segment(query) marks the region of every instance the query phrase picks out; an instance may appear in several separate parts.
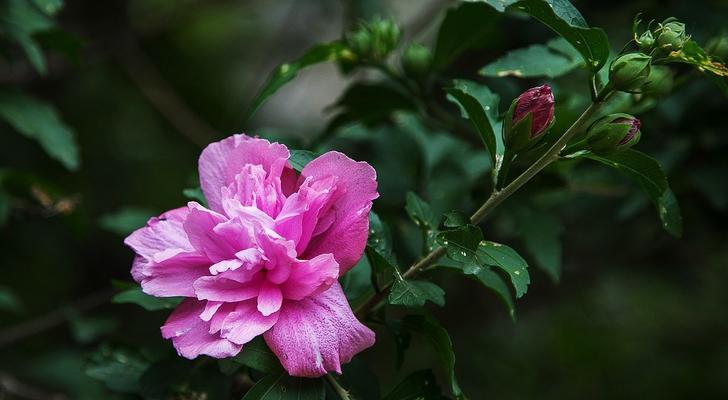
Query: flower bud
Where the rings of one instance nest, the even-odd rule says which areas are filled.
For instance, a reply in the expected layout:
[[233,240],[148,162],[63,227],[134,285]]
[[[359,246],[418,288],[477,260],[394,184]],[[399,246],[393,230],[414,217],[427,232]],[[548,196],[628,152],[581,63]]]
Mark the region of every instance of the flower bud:
[[397,25],[391,19],[382,19],[378,18],[371,21],[360,23],[357,29],[350,33],[346,37],[346,43],[350,50],[362,59],[376,61],[382,61],[396,46],[399,41],[400,35],[400,31]]
[[688,39],[685,32],[685,24],[677,21],[672,21],[666,20],[656,31],[657,35],[656,42],[658,48],[670,51],[675,51],[680,50]]
[[638,89],[643,85],[650,73],[651,61],[651,57],[645,54],[639,53],[628,53],[617,58],[612,64],[610,68],[609,75],[610,82],[615,89],[623,91],[633,91]]
[[505,146],[513,152],[519,152],[527,149],[537,142],[553,123],[554,111],[554,98],[550,86],[547,84],[529,89],[512,102],[505,120],[503,135]]
[[604,117],[596,121],[589,129],[587,136],[587,141],[589,150],[596,154],[608,154],[625,150],[633,146],[640,140],[641,134],[640,127],[641,125],[640,120],[628,114],[620,113],[616,113]]
[[432,57],[432,54],[428,47],[415,43],[411,43],[405,50],[402,56],[402,66],[405,73],[418,79],[422,78],[428,73]]
[[643,33],[636,41],[639,48],[644,52],[648,52],[654,46],[655,40],[653,36],[651,31],[648,30]]
[[673,74],[669,67],[657,65],[659,66],[652,66],[650,73],[645,83],[642,88],[643,93],[655,96],[665,96],[671,92],[673,85]]

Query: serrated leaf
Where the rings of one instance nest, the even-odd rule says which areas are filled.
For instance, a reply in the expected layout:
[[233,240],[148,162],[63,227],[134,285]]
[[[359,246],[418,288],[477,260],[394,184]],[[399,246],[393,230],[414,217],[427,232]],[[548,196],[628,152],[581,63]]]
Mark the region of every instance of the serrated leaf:
[[445,292],[438,286],[432,282],[420,280],[408,280],[399,278],[395,280],[388,297],[389,304],[396,305],[401,305],[407,307],[422,307],[428,301],[440,306],[443,306],[445,302],[444,296]]
[[651,157],[634,149],[629,149],[625,151],[609,155],[601,156],[590,154],[587,157],[617,170],[635,179],[646,193],[655,207],[662,222],[662,226],[671,234],[677,236],[681,235],[682,229],[682,219],[677,201],[674,195],[670,190],[666,175],[657,161]]
[[668,56],[669,61],[679,62],[689,64],[695,67],[702,72],[709,72],[715,75],[723,77],[728,77],[728,67],[723,63],[711,57],[693,40],[688,40],[680,50],[671,52]]
[[458,384],[455,372],[455,357],[453,349],[452,342],[448,333],[440,324],[436,319],[428,315],[410,315],[403,319],[404,328],[425,336],[435,350],[442,363],[445,367],[451,392],[458,399],[464,398],[462,391]]
[[[487,65],[480,70],[479,74],[490,77],[499,77],[512,76],[522,78],[544,77],[553,78],[562,76],[583,65],[583,61],[579,55],[575,58],[571,57],[567,54],[556,50],[548,44],[544,45],[540,44],[536,44],[528,47],[511,51],[504,56]],[[564,39],[559,38],[561,42],[571,47]]]
[[324,381],[320,378],[301,378],[288,376],[287,373],[269,375],[259,380],[245,395],[241,400],[325,400],[325,388]]
[[73,131],[62,120],[53,106],[42,101],[15,91],[0,90],[0,117],[4,119],[20,133],[38,142],[48,155],[57,160],[70,170],[76,170],[80,167],[79,151],[75,141]]
[[339,41],[335,41],[329,43],[316,45],[308,50],[299,58],[289,63],[282,64],[275,69],[252,101],[247,116],[249,118],[256,112],[263,103],[279,89],[287,83],[295,78],[300,71],[310,66],[320,63],[330,61],[336,61],[345,48],[344,44]]
[[126,236],[135,230],[144,226],[151,216],[157,215],[154,211],[142,208],[126,207],[115,212],[103,215],[99,221],[99,225],[104,229],[122,236]]
[[385,396],[383,400],[442,400],[446,398],[442,395],[440,389],[437,384],[434,374],[431,370],[420,370],[409,375],[401,382],[389,393]]
[[307,164],[311,161],[317,157],[316,153],[306,150],[302,150],[290,149],[290,156],[288,160],[291,165],[296,171],[300,173]]
[[438,222],[429,204],[422,199],[413,192],[407,192],[405,209],[407,212],[410,218],[421,230],[423,239],[423,253],[430,252],[435,243],[435,237],[437,233],[437,228]]
[[506,0],[480,0],[490,5],[498,11],[514,11],[523,12],[530,15],[550,28],[569,42],[581,55],[585,61],[588,68],[595,72],[601,69],[608,59],[610,51],[607,35],[601,28],[590,28],[578,10],[567,0],[522,0],[518,1]]
[[470,224],[459,228],[442,232],[437,237],[438,243],[446,249],[448,257],[455,261],[462,263],[463,273],[476,275],[481,271],[490,267],[496,267],[508,274],[516,292],[516,297],[520,298],[525,294],[530,283],[530,276],[527,269],[528,265],[524,259],[510,247],[497,243],[484,240],[480,229]]
[[457,103],[461,108],[463,117],[468,119],[475,128],[484,144],[490,156],[491,165],[495,162],[497,152],[496,135],[492,124],[488,117],[488,112],[494,109],[497,114],[497,104],[493,100],[497,101],[499,99],[494,96],[489,96],[490,103],[482,103],[481,100],[489,97],[488,96],[476,96],[476,92],[491,91],[486,87],[471,81],[463,80],[455,80],[452,87],[446,89],[448,95],[448,99]]
[[498,15],[489,7],[475,3],[462,3],[458,7],[449,9],[439,29],[432,62],[433,69],[440,70],[446,67],[461,54],[467,50],[481,48],[495,37],[496,26],[495,21]]
[[130,288],[115,295],[111,300],[112,303],[120,304],[129,303],[138,305],[147,310],[152,311],[175,308],[183,299],[180,297],[155,297],[144,293],[140,287]]

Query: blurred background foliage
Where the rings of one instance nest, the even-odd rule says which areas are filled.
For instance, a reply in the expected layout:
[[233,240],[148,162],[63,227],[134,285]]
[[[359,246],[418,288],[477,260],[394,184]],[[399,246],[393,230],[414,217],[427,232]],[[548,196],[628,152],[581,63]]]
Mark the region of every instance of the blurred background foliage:
[[[269,100],[249,121],[245,117],[254,95],[276,65],[295,59],[315,43],[338,39],[364,17],[391,16],[402,29],[404,40],[432,44],[440,21],[451,2],[435,0],[201,1],[144,0],[116,1],[4,0],[0,9],[4,61],[0,65],[0,281],[0,398],[136,398],[238,398],[252,382],[227,378],[214,363],[200,363],[192,375],[189,362],[176,357],[170,344],[161,339],[158,328],[169,311],[148,311],[133,304],[110,304],[110,296],[127,286],[132,255],[121,239],[150,216],[188,201],[181,189],[196,187],[196,159],[203,145],[240,131],[287,143],[291,148],[338,149],[371,163],[378,171],[381,196],[374,210],[392,225],[397,256],[410,260],[419,254],[419,233],[403,213],[406,191],[413,190],[429,201],[437,215],[455,208],[469,213],[484,199],[487,158],[476,137],[464,138],[441,132],[430,133],[409,113],[396,114],[385,123],[348,125],[331,134],[327,124],[338,108],[332,107],[353,80],[376,82],[383,77],[375,71],[357,71],[346,76],[330,63],[306,70]],[[533,265],[530,293],[517,302],[517,323],[512,322],[497,298],[470,281],[438,273],[430,276],[447,291],[445,308],[432,310],[452,335],[461,387],[474,398],[725,398],[728,394],[728,321],[725,317],[728,270],[728,168],[727,97],[706,78],[682,82],[665,100],[641,113],[643,136],[639,148],[657,157],[667,171],[684,215],[683,238],[667,235],[640,189],[598,165],[561,162],[512,198],[483,224],[488,237],[516,247]],[[700,44],[725,34],[728,4],[720,0],[672,1],[643,0],[599,2],[574,1],[591,25],[605,28],[616,51],[631,37],[631,19],[640,11],[647,20],[678,16]],[[554,37],[546,27],[524,18],[503,17],[494,25],[481,50],[466,52],[445,69],[441,76],[482,81],[501,96],[501,110],[523,89],[544,82],[538,79],[484,78],[477,71],[506,52]],[[363,355],[385,392],[408,373],[438,363],[434,354],[410,351],[401,370],[392,365],[393,340],[384,329],[378,332],[378,346]],[[563,131],[589,100],[580,72],[550,81],[557,100],[557,130]],[[377,100],[349,93],[343,104],[357,110],[377,108]],[[438,92],[434,100],[451,112],[456,109]],[[725,40],[715,43],[715,51],[727,52]]]

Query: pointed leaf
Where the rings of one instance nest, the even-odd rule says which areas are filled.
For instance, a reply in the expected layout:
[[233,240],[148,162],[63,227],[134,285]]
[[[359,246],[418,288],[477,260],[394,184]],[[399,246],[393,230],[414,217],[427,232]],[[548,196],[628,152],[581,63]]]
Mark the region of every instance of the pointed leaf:
[[438,286],[431,282],[419,280],[407,280],[399,278],[395,280],[388,298],[389,304],[396,305],[400,305],[408,307],[423,307],[427,300],[439,306],[443,306],[445,302],[444,295],[444,291]]

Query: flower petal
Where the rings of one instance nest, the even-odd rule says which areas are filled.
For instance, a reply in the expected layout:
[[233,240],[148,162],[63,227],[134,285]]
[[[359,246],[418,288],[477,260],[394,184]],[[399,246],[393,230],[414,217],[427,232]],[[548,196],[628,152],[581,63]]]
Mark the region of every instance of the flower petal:
[[332,253],[339,264],[341,275],[349,269],[360,259],[366,244],[368,233],[368,215],[372,205],[372,200],[378,197],[375,170],[365,162],[356,162],[340,152],[328,152],[310,162],[302,170],[299,183],[311,176],[316,180],[325,179],[329,177],[336,177],[336,192],[332,200],[331,206],[320,216],[314,235],[301,258],[311,258],[320,254]]
[[329,288],[339,275],[339,266],[332,254],[322,254],[310,260],[304,261],[300,261],[291,267],[291,272],[289,277],[281,286],[282,291],[285,298],[291,300],[300,300],[315,293],[319,293]]
[[[206,255],[214,263],[224,260],[235,258],[236,249],[234,244],[239,239],[228,231],[223,235],[219,234],[214,230],[217,226],[228,222],[226,217],[213,211],[207,209],[195,202],[188,202],[189,213],[183,225],[190,242],[194,248]],[[241,235],[244,228],[240,227]],[[236,226],[234,225],[227,224],[227,226]]]
[[[200,300],[208,300],[226,302],[235,302],[242,301],[254,298],[258,295],[263,276],[261,275],[254,275],[248,271],[239,269],[223,273],[213,276],[204,276],[194,281],[193,287],[195,296]],[[240,278],[241,274],[245,274],[243,278]]]
[[374,344],[375,340],[374,332],[359,322],[353,314],[339,284],[335,282],[327,291],[300,301],[286,302],[279,313],[278,322],[264,336],[265,340],[290,375],[304,377],[318,377],[330,372],[341,373],[341,364],[349,362],[353,356]]
[[261,285],[257,300],[257,308],[263,316],[268,316],[276,312],[281,308],[283,297],[281,290],[279,286],[266,281]]
[[284,168],[290,168],[287,161],[289,153],[286,147],[277,143],[271,143],[267,140],[250,137],[242,134],[238,134],[208,145],[202,152],[199,161],[199,171],[201,187],[211,209],[219,212],[223,212],[221,200],[221,189],[229,185],[246,164],[261,165],[268,174],[268,176],[280,178]]
[[152,262],[156,255],[163,253],[169,255],[185,252],[190,252],[194,251],[183,228],[183,223],[189,211],[186,206],[165,212],[158,217],[151,218],[144,227],[138,229],[125,238],[124,243],[131,248],[137,254],[132,267],[132,275],[138,283],[144,278],[142,270],[145,266]]
[[225,319],[222,324],[222,328],[220,332],[220,336],[238,344],[244,344],[267,331],[277,322],[279,313],[274,313],[268,316],[262,315],[258,310],[253,300],[237,304],[235,311],[231,312]]
[[171,339],[179,355],[189,359],[193,359],[200,355],[207,355],[217,358],[223,358],[232,356],[240,352],[242,346],[223,338],[218,335],[209,333],[209,323],[202,320],[200,316],[205,310],[206,302],[192,299],[186,299],[175,309],[161,328],[162,336],[166,339]]

